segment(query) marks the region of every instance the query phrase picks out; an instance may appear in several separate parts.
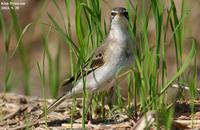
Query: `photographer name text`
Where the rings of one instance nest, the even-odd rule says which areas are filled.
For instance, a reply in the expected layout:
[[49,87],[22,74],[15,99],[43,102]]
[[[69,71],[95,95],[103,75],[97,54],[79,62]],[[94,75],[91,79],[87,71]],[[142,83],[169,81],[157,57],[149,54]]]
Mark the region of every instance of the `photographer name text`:
[[1,10],[12,10],[16,9],[14,10],[19,10],[21,6],[25,6],[27,4],[24,2],[1,2]]

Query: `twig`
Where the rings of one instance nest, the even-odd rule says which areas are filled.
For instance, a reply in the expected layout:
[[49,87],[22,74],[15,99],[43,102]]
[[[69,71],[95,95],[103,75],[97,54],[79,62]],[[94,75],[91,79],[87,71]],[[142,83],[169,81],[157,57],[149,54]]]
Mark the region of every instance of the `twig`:
[[177,130],[177,128],[182,130],[189,129],[189,127],[185,124],[175,121],[173,121],[173,128],[174,126]]
[[35,122],[30,124],[25,124],[14,128],[10,128],[10,130],[22,130],[28,127],[36,126],[41,124],[45,124],[46,122],[47,121],[43,121],[39,122]]
[[174,120],[174,123],[178,124],[177,123],[182,125],[183,126],[187,126],[185,127],[189,128],[193,126],[200,126],[200,120]]
[[40,121],[42,120],[36,120],[38,121],[34,120],[33,119],[32,123],[28,124],[24,124],[20,126],[13,128],[9,129],[12,130],[22,130],[26,128],[28,128],[34,126],[38,126],[42,124],[47,124],[48,126],[52,126],[57,125],[55,126],[60,125],[61,127],[62,124],[68,122],[68,120],[66,119],[62,120],[54,120],[48,121],[44,120]]
[[142,118],[138,121],[133,129],[134,130],[143,130],[148,127],[152,125],[156,119],[156,112],[154,111],[151,111],[147,112],[146,115],[145,113],[143,117],[142,115]]
[[0,122],[14,117],[20,113],[23,113],[28,107],[29,106],[25,106],[20,108],[19,108],[14,112],[9,114],[0,120]]

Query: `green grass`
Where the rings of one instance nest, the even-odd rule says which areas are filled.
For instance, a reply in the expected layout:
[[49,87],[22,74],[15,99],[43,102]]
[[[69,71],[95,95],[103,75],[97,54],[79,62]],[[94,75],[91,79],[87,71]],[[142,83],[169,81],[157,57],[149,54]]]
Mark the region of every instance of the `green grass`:
[[[170,4],[166,10],[165,0],[151,0],[148,5],[145,0],[142,0],[141,5],[136,0],[134,4],[129,0],[126,5],[129,13],[130,21],[130,26],[129,30],[133,39],[137,42],[137,48],[135,51],[135,62],[128,74],[128,92],[127,107],[123,100],[119,84],[116,81],[115,92],[117,96],[117,100],[113,107],[109,112],[108,116],[106,116],[104,109],[101,109],[101,117],[106,119],[110,118],[116,113],[120,114],[125,112],[129,117],[134,119],[137,115],[134,110],[140,111],[143,113],[154,110],[159,113],[157,123],[159,129],[159,125],[166,129],[170,129],[172,124],[174,109],[172,104],[166,104],[164,100],[166,99],[165,91],[173,84],[185,84],[190,88],[191,106],[192,114],[194,111],[194,103],[197,78],[197,70],[196,43],[195,38],[191,38],[191,48],[185,59],[183,56],[185,46],[185,36],[187,29],[185,25],[190,16],[189,10],[187,10],[187,1],[183,0],[182,3],[180,16],[178,16],[176,7],[173,0],[170,1]],[[77,41],[72,38],[71,7],[71,0],[65,0],[65,10],[61,10],[56,0],[52,0],[51,3],[57,12],[56,16],[52,16],[47,9],[46,13],[49,20],[46,24],[40,20],[41,15],[37,17],[37,21],[29,24],[23,28],[18,23],[19,20],[14,9],[10,11],[11,21],[7,29],[1,10],[0,13],[0,21],[4,47],[5,52],[4,56],[3,67],[5,68],[4,77],[4,88],[5,92],[12,91],[13,85],[12,78],[17,75],[12,68],[8,66],[9,60],[19,52],[20,60],[23,70],[22,83],[24,87],[24,93],[28,95],[30,91],[29,77],[30,73],[29,56],[28,51],[23,44],[23,36],[30,27],[40,26],[43,40],[43,63],[41,64],[37,63],[41,81],[41,86],[45,99],[46,97],[46,87],[49,87],[50,95],[55,98],[58,96],[58,92],[60,79],[60,62],[61,56],[60,51],[61,49],[59,44],[55,60],[51,55],[49,48],[49,34],[55,30],[60,40],[65,41],[64,42],[69,49],[69,59],[67,59],[70,63],[70,74],[76,76],[78,71],[82,71],[81,68],[93,52],[100,44],[107,34],[109,29],[105,20],[108,19],[101,15],[102,8],[101,6],[103,1],[83,0],[75,0],[75,33]],[[170,45],[175,52],[174,56],[176,61],[176,72],[173,72],[173,76],[169,78],[167,73],[170,68],[170,66],[166,57]],[[92,108],[93,112],[99,106],[104,106],[105,103],[104,98],[105,92],[101,93],[96,93],[92,102]],[[83,127],[85,130],[86,116],[87,111],[86,105],[89,98],[84,86],[83,97],[83,114],[82,121]],[[149,23],[152,18],[155,25],[155,40],[150,43],[148,31]],[[10,52],[9,48],[10,44],[10,37],[12,31],[15,31],[15,36],[18,41],[14,52]],[[185,78],[186,72],[192,63],[192,75],[188,81]],[[50,75],[45,74],[45,60],[47,60],[48,72]],[[61,23],[57,21],[57,18],[61,19]],[[84,84],[87,84],[84,78],[83,80]],[[73,108],[72,113],[75,112],[75,108]],[[44,3],[43,12],[46,5]],[[77,100],[73,100],[75,105]],[[45,32],[47,28],[48,33]],[[166,34],[170,31],[169,35]],[[68,22],[66,24],[66,18]],[[72,118],[71,123],[73,125]]]
[[[22,81],[25,94],[28,95],[30,94],[29,77],[30,70],[29,66],[29,62],[28,58],[29,60],[27,53],[28,50],[25,49],[23,43],[23,41],[21,41],[20,36],[22,33],[22,31],[20,30],[22,30],[18,22],[18,17],[17,19],[16,11],[14,10],[10,10],[10,13],[13,26],[17,40],[18,38],[19,40],[18,48],[21,62],[23,69],[23,74]],[[12,6],[10,5],[9,5],[10,7]]]

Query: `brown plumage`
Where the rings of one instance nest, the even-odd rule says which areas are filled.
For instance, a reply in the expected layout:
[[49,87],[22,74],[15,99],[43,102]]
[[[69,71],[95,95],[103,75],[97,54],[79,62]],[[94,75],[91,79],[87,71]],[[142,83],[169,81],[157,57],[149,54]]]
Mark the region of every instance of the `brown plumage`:
[[[106,45],[104,44],[102,44],[98,49],[97,47],[96,51],[88,61],[87,61],[83,67],[82,73],[81,75],[81,71],[78,72],[76,76],[72,76],[72,77],[64,81],[63,80],[62,86],[66,86],[65,87],[70,84],[74,81],[78,80],[82,78],[82,76],[85,76],[93,71],[98,68],[104,65],[105,61],[105,57],[104,56],[106,49],[105,50]],[[71,87],[71,84],[67,90],[68,91],[72,89],[74,87]]]

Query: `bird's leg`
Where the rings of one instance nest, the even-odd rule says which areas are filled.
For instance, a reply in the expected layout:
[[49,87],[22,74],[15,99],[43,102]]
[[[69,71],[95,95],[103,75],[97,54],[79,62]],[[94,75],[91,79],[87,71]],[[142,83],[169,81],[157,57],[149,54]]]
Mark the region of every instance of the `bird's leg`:
[[114,90],[114,86],[112,86],[109,91],[111,92],[109,92],[108,101],[108,105],[111,110],[113,108],[113,104]]
[[89,99],[89,102],[87,104],[88,108],[87,113],[88,118],[88,122],[91,121],[92,121],[92,100],[94,96],[94,94],[92,94]]

